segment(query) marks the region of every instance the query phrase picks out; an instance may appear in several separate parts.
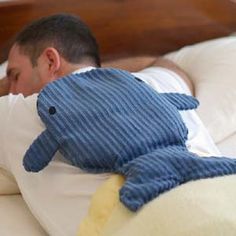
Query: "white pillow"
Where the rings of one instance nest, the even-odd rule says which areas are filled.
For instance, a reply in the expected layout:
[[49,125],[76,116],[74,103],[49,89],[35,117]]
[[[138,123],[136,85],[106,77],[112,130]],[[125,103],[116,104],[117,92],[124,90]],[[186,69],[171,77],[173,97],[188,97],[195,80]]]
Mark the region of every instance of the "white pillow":
[[16,194],[20,193],[20,191],[16,182],[15,179],[10,172],[5,170],[6,169],[0,168],[0,195],[3,195]]
[[[17,184],[14,178],[9,172],[2,168],[1,169],[1,164],[0,167],[0,195],[12,194],[16,194],[20,192]],[[0,79],[2,79],[6,74],[7,61],[4,62],[4,63],[0,65]]]
[[200,101],[200,105],[197,111],[208,130],[216,143],[221,141],[236,131],[236,36],[229,36],[227,37],[207,41],[190,46],[185,47],[175,52],[166,55],[166,57],[176,63],[189,74],[195,85],[195,95]]
[[0,64],[0,79],[4,78],[6,74],[7,62],[6,60],[4,63]]

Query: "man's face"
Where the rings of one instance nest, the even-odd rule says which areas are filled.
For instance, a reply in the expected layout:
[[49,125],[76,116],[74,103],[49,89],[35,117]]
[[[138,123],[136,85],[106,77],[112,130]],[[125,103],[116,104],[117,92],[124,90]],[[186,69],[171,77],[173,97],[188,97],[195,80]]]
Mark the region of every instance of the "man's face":
[[21,52],[19,46],[14,44],[9,53],[8,61],[7,76],[10,82],[10,93],[17,94],[21,93],[25,96],[28,96],[34,93],[38,93],[43,87],[45,84],[45,77],[46,75],[43,70],[43,65],[41,61],[39,59],[37,66],[33,66],[30,60],[29,56],[26,55]]

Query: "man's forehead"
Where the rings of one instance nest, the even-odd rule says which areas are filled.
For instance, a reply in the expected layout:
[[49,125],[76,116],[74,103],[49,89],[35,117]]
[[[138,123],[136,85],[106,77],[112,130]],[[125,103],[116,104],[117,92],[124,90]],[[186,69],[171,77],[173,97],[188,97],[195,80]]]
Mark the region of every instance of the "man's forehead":
[[10,50],[9,52],[8,59],[8,63],[6,72],[7,76],[8,77],[12,76],[11,75],[16,73],[23,69],[28,68],[30,64],[30,60],[29,59],[26,55],[22,53],[19,46],[17,45],[13,45]]
[[16,55],[20,55],[20,48],[17,44],[13,44],[13,45],[10,49],[8,57],[10,57],[8,58],[12,57]]
[[8,59],[8,68],[12,68],[17,67],[22,64],[29,61],[29,60],[28,56],[27,56],[21,52],[20,47],[17,45],[13,45],[10,50],[9,52]]
[[19,50],[17,46],[13,45],[10,50],[8,56],[8,67],[6,68],[10,68],[14,67],[14,65],[19,59],[19,55],[20,57],[19,52]]
[[18,65],[17,64],[17,60],[13,59],[15,58],[8,57],[8,63],[6,71],[6,73],[8,77],[15,71],[19,68],[21,67]]

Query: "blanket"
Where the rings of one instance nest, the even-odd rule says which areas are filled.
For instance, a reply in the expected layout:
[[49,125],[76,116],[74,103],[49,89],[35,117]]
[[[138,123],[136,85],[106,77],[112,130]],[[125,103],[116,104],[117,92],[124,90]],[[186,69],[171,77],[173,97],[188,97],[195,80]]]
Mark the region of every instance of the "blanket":
[[119,202],[118,192],[124,181],[122,176],[114,175],[97,190],[91,202],[90,210],[87,216],[80,225],[79,229],[78,236],[144,236],[200,236],[219,236],[223,235],[232,236],[236,236],[236,190],[235,186],[236,182],[236,175],[205,179],[189,182],[159,196],[147,204],[136,213],[130,211]]

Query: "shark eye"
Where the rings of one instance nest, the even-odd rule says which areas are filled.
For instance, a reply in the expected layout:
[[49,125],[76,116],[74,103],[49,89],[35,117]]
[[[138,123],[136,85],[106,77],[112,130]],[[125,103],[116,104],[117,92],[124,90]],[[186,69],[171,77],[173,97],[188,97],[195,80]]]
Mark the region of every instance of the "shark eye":
[[52,105],[49,109],[49,113],[50,115],[54,115],[56,112],[56,108],[53,106]]

